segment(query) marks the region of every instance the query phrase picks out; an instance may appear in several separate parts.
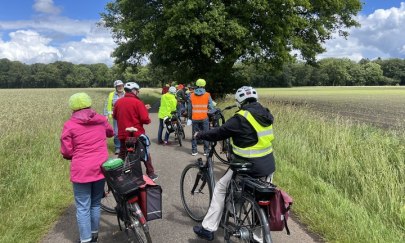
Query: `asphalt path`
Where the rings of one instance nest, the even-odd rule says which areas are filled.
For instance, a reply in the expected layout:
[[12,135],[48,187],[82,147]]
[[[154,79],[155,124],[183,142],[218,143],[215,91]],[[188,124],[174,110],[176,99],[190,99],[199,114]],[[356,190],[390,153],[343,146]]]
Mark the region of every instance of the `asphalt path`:
[[[199,154],[196,156],[191,156],[191,127],[185,126],[186,139],[183,142],[182,147],[175,143],[173,134],[170,138],[173,144],[169,146],[157,145],[158,119],[155,106],[151,109],[150,114],[152,121],[151,125],[145,126],[146,132],[149,136],[152,142],[151,149],[152,159],[155,170],[159,177],[156,182],[162,186],[163,190],[163,219],[149,222],[150,231],[153,242],[160,243],[167,243],[171,242],[175,243],[186,242],[190,243],[207,242],[207,241],[197,238],[191,228],[198,223],[189,218],[182,206],[180,195],[180,179],[181,173],[185,166],[196,161],[196,159],[203,156],[203,146],[199,145],[198,150]],[[77,242],[79,238],[75,215],[75,208],[73,204],[65,212],[48,233],[40,242],[49,243]],[[124,232],[119,230],[116,216],[102,211],[99,236],[99,242],[105,243],[120,242],[127,242],[127,238]],[[287,235],[285,231],[281,232],[272,232],[273,242],[317,242],[321,241],[319,237],[310,233],[292,217],[288,222],[288,224],[292,235]],[[227,168],[219,163],[215,163],[215,177],[218,180]],[[214,242],[224,242],[223,237],[223,231],[220,227],[215,236]]]

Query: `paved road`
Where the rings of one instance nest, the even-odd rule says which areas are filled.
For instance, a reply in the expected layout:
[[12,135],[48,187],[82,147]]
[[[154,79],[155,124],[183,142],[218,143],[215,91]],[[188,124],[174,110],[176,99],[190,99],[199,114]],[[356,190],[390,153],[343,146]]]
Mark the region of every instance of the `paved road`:
[[[149,223],[153,242],[162,243],[178,243],[183,242],[194,243],[206,241],[197,238],[192,231],[192,226],[197,224],[188,217],[183,209],[180,197],[179,185],[181,172],[186,165],[194,162],[197,158],[202,156],[203,149],[201,144],[199,147],[199,156],[191,156],[191,141],[190,143],[191,130],[190,126],[185,128],[186,134],[186,139],[181,148],[177,145],[167,146],[157,145],[157,139],[158,121],[157,114],[152,111],[150,115],[153,123],[146,127],[147,133],[150,137],[152,141],[151,149],[153,162],[156,172],[159,176],[157,182],[163,187],[163,210],[164,214],[162,220],[156,220]],[[53,243],[76,242],[79,238],[75,216],[75,208],[73,205],[68,208],[64,214],[42,241],[44,243]],[[126,237],[124,232],[119,231],[115,215],[102,212],[101,225],[99,237],[99,242],[105,243],[114,242],[127,242]],[[316,242],[320,239],[312,236],[305,231],[305,229],[293,220],[289,220],[289,225],[291,232],[290,236],[286,235],[285,231],[281,232],[272,232],[272,236],[275,242]],[[221,174],[225,171],[226,167],[216,164],[215,166],[216,178],[220,178]],[[221,227],[216,234],[214,242],[223,242],[223,233]]]

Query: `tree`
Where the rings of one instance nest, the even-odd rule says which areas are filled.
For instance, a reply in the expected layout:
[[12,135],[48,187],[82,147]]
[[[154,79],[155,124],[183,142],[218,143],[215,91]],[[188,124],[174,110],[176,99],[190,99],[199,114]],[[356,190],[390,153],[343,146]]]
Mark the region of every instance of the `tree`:
[[[306,62],[315,62],[316,55],[325,51],[321,44],[331,38],[331,34],[337,31],[344,36],[348,34],[344,29],[359,25],[353,18],[361,9],[361,2],[357,0],[314,1],[310,0],[254,0],[250,1],[188,0],[166,1],[161,0],[147,1],[136,0],[132,1],[118,0],[107,4],[105,13],[102,13],[103,24],[112,30],[114,38],[118,45],[113,54],[117,63],[123,65],[139,65],[147,59],[155,66],[162,66],[169,70],[180,70],[174,78],[181,81],[194,80],[199,77],[207,78],[208,87],[214,88],[213,84],[219,82],[226,82],[226,91],[240,84],[232,78],[234,62],[254,60],[260,62],[268,62],[278,69],[282,69],[283,65],[293,59],[291,50],[297,50]],[[190,74],[186,78],[183,74]]]

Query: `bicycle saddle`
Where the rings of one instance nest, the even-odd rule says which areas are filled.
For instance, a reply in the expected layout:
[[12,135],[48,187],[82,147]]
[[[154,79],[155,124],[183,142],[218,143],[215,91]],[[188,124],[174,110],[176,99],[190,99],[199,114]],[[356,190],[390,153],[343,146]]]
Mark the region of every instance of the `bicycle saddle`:
[[229,163],[230,168],[234,171],[238,173],[246,173],[250,172],[253,166],[253,163],[245,161],[233,161]]

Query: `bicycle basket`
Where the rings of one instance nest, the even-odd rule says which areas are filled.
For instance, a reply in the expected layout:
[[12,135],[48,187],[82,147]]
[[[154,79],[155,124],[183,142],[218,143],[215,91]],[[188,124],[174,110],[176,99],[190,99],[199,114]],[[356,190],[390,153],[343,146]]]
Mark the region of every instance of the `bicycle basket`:
[[250,177],[246,177],[241,180],[242,187],[242,192],[251,195],[256,201],[269,200],[270,197],[274,194],[276,190],[276,186],[271,183],[262,181],[258,179],[256,179]]
[[107,169],[102,166],[102,171],[108,184],[121,196],[128,197],[136,193],[139,187],[144,184],[142,169],[141,165],[141,161],[139,157],[133,154],[128,154],[125,163],[115,168],[111,169]]

